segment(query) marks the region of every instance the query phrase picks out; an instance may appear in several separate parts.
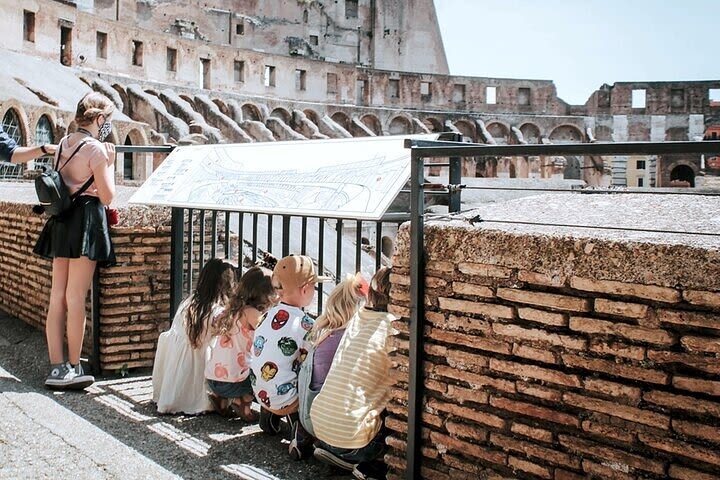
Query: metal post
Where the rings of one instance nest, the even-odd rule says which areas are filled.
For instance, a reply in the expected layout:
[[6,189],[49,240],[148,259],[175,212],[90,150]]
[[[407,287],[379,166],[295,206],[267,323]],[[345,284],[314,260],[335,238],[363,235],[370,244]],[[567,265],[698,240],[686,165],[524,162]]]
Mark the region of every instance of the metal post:
[[424,174],[423,159],[412,148],[411,159],[411,198],[410,251],[410,289],[409,360],[408,402],[408,427],[406,461],[406,479],[411,480],[421,478],[421,465],[422,461],[421,444],[423,397],[423,366],[422,362],[423,354],[424,292],[424,272],[425,268],[424,241],[424,196],[423,192]]
[[183,254],[184,224],[184,212],[182,208],[174,207],[171,213],[171,247],[170,292],[170,320],[171,322],[182,300],[183,274]]
[[99,267],[96,267],[94,273],[92,283],[91,293],[92,333],[92,341],[93,347],[91,361],[91,370],[94,375],[101,375],[100,348],[100,274]]
[[282,256],[284,257],[290,255],[290,233],[291,217],[286,215],[282,217]]
[[461,208],[461,191],[459,187],[461,183],[461,157],[450,157],[449,162],[449,187],[448,194],[449,200],[448,205],[450,214],[451,213],[459,212]]

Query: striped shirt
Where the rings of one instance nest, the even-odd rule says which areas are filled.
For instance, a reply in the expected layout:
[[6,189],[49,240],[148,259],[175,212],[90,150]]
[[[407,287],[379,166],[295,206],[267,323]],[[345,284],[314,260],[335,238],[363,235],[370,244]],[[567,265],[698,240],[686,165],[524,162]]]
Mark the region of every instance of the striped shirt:
[[388,373],[391,363],[388,355],[390,344],[389,337],[392,332],[392,322],[395,318],[391,314],[361,309],[349,322],[321,391],[315,399],[310,412],[313,428],[317,437],[329,445],[340,448],[355,449],[364,447],[376,436],[382,425],[381,414],[385,408],[391,383]]

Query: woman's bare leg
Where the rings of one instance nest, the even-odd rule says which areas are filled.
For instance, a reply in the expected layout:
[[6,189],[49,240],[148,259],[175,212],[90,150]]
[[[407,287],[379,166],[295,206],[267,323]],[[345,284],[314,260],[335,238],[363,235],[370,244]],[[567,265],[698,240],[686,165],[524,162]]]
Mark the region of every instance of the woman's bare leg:
[[67,318],[68,358],[71,365],[75,365],[79,364],[85,330],[86,310],[86,300],[91,284],[96,265],[96,262],[85,257],[69,260],[68,279],[65,295],[68,313]]
[[54,258],[52,268],[52,282],[50,300],[46,320],[46,334],[50,364],[59,364],[64,362],[64,348],[63,350],[67,309],[67,304],[65,299],[68,275],[69,258]]

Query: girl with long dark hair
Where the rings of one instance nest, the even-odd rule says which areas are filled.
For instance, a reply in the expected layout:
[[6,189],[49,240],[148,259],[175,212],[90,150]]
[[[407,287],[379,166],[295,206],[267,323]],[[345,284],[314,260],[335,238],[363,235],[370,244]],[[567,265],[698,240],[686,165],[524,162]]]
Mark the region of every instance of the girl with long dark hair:
[[207,262],[201,271],[193,294],[181,304],[175,316],[170,330],[160,335],[154,365],[152,379],[154,400],[160,413],[176,413],[197,414],[213,409],[206,394],[206,385],[204,373],[205,363],[205,353],[210,337],[209,325],[213,318],[220,313],[229,300],[237,282],[238,270],[234,264],[226,260],[214,258]]

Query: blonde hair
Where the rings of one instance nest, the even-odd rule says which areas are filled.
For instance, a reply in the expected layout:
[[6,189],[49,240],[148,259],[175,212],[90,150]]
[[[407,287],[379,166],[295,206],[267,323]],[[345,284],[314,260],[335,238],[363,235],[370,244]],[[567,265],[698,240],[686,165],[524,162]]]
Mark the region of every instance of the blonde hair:
[[366,299],[365,294],[367,290],[367,283],[360,273],[353,275],[349,275],[333,289],[329,296],[323,313],[317,318],[313,327],[313,339],[316,344],[323,339],[332,331],[346,326],[349,321],[364,303]]
[[113,102],[103,95],[97,92],[91,92],[87,94],[78,102],[75,117],[75,122],[80,126],[88,125],[95,121],[100,115],[104,115],[106,119],[115,111],[115,106]]

